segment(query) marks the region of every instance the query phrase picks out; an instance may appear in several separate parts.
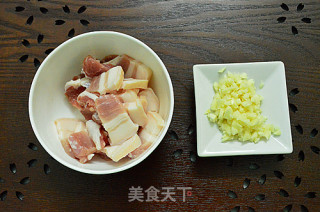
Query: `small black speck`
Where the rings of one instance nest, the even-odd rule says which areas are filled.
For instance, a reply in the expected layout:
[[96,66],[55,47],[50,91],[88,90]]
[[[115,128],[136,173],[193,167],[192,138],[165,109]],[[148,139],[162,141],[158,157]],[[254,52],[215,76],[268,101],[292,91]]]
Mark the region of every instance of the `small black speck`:
[[303,10],[304,6],[301,2],[297,7],[297,9],[298,13],[299,11]]
[[28,55],[24,55],[19,58],[20,62],[24,62],[28,59]]
[[250,183],[250,179],[246,178],[243,183],[243,188],[245,189],[249,187]]
[[305,23],[311,23],[311,19],[309,18],[302,18],[301,21]]
[[230,212],[239,212],[240,210],[240,206],[237,206],[232,209],[231,210]]
[[303,151],[301,150],[298,155],[298,160],[300,161],[304,161],[305,157],[305,155]]
[[86,8],[86,6],[81,6],[78,10],[79,15],[80,14],[84,12],[85,12]]
[[41,43],[43,41],[44,35],[40,34],[39,34],[37,38],[38,43]]
[[255,163],[251,163],[249,166],[249,169],[254,170],[256,170],[260,168],[260,166],[259,165]]
[[316,192],[308,192],[305,196],[305,197],[310,198],[315,198],[316,196]]
[[286,158],[282,155],[284,154],[281,154],[277,155],[277,161],[281,161],[285,159]]
[[9,164],[11,165],[9,167],[11,171],[14,175],[17,171],[17,169],[15,163],[11,163],[13,164]]
[[50,48],[46,50],[45,53],[45,54],[49,55],[54,49],[55,48]]
[[29,168],[30,167],[34,167],[36,165],[37,161],[37,159],[33,159],[27,162]]
[[192,163],[196,162],[197,157],[195,153],[192,151],[190,153],[190,158],[191,162],[194,162]]
[[25,8],[21,6],[17,6],[15,9],[16,12],[20,12],[25,10]]
[[294,181],[294,186],[297,187],[299,186],[301,182],[301,178],[297,176],[296,177]]
[[292,205],[287,205],[283,210],[283,212],[290,212],[292,208]]
[[175,150],[173,153],[173,157],[176,159],[180,157],[183,152],[183,150],[181,149],[177,149],[179,150]]
[[179,138],[176,132],[172,130],[169,130],[167,134],[168,134],[172,139],[179,140]]
[[40,64],[41,64],[39,60],[36,58],[34,58],[34,64],[35,68],[39,68]]
[[74,36],[75,32],[75,29],[73,27],[68,33],[68,37],[70,37],[70,38]]
[[262,185],[266,182],[266,174],[263,174],[258,181],[259,184]]
[[29,183],[30,183],[30,178],[28,177],[23,178],[20,182],[20,184],[25,185]]
[[34,18],[35,17],[31,16],[27,19],[26,24],[31,25],[33,22]]
[[319,148],[315,146],[312,146],[310,147],[313,152],[317,154],[319,154],[320,152],[320,148]]
[[6,199],[8,191],[7,193],[7,191],[3,191],[0,195],[0,200],[3,201]]
[[43,7],[38,8],[40,9],[41,13],[46,14],[48,11],[48,9]]
[[62,25],[66,22],[63,20],[56,20],[55,23],[55,25]]
[[24,39],[23,39],[22,43],[21,41],[22,45],[24,45],[25,47],[29,47],[30,46],[30,42],[28,40]]
[[299,134],[303,134],[303,129],[301,125],[299,124],[295,126],[296,129]]
[[195,128],[193,124],[190,124],[187,130],[188,134],[190,135],[194,134],[195,130]]
[[29,143],[28,146],[31,150],[36,151],[38,150],[38,147],[33,143]]
[[301,211],[302,212],[309,212],[309,211],[306,206],[302,205],[300,205]]
[[70,13],[70,10],[68,6],[66,5],[63,7],[63,11],[66,13]]
[[294,113],[296,113],[298,111],[297,107],[293,104],[289,103],[289,109]]
[[278,18],[277,19],[278,23],[282,23],[285,22],[286,18],[287,17],[280,17]]
[[298,31],[296,27],[294,26],[292,26],[292,29],[291,27],[293,35],[297,35],[298,33]]
[[17,191],[16,190],[16,195],[18,199],[22,201],[24,198],[24,196],[21,192]]
[[89,23],[90,25],[89,21],[82,19],[81,18],[80,22],[82,25],[87,26]]
[[283,10],[288,11],[289,11],[289,7],[284,3],[283,3],[280,5]]
[[289,197],[289,193],[283,189],[280,189],[279,194],[280,195],[284,197]]
[[44,164],[44,173],[47,175],[51,173],[51,171],[50,167],[46,164]]
[[234,192],[230,190],[229,190],[227,194],[230,198],[234,199],[237,198],[237,194]]
[[255,211],[252,207],[248,207],[248,212],[255,212]]
[[294,96],[298,94],[300,92],[298,88],[293,88],[295,89],[292,89],[289,93],[290,96]]
[[284,176],[282,172],[278,171],[274,171],[274,174],[277,178],[282,179]]
[[255,199],[261,201],[261,200],[265,200],[265,195],[263,194],[259,194],[255,196]]
[[312,137],[312,138],[317,136],[318,132],[318,130],[314,128],[310,133],[310,137]]

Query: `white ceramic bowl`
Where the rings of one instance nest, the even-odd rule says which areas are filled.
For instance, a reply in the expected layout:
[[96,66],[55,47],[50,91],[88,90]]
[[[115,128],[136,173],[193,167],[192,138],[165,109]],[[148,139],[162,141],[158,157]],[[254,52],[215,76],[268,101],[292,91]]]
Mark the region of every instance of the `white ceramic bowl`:
[[[37,138],[46,151],[54,158],[64,165],[70,168],[81,172],[93,174],[107,174],[122,171],[134,166],[142,161],[151,154],[160,143],[167,131],[171,121],[174,105],[174,98],[172,84],[167,69],[161,60],[154,51],[142,42],[128,35],[116,32],[106,31],[97,31],[83,34],[70,39],[59,46],[45,59],[39,68],[33,80],[29,96],[29,114],[32,127]],[[82,164],[65,153],[58,139],[56,130],[54,124],[55,120],[61,118],[78,118],[83,119],[82,115],[74,108],[69,103],[64,94],[64,84],[80,73],[83,59],[88,55],[101,59],[105,56],[112,54],[127,54],[132,57],[143,62],[153,70],[153,75],[150,84],[159,98],[160,102],[160,115],[165,119],[165,126],[155,142],[146,152],[134,160],[124,159],[117,163],[110,161],[108,162],[97,157],[87,164]]]

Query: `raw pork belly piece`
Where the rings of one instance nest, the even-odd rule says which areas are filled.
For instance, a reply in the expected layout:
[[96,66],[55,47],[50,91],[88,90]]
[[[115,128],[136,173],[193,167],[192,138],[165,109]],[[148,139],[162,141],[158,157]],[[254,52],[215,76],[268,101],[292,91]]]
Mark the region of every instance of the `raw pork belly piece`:
[[114,67],[114,65],[108,64],[101,64],[100,61],[95,59],[92,56],[88,56],[84,59],[83,64],[83,70],[86,76],[90,78],[92,78],[96,76],[98,76],[104,72],[106,72],[110,69]]
[[126,103],[135,101],[138,97],[137,94],[139,91],[139,89],[135,89],[131,90],[126,90],[123,92],[119,94],[116,95],[121,99],[119,100],[122,100],[122,102]]
[[119,145],[109,146],[105,147],[102,151],[110,158],[114,161],[117,162],[121,159],[128,155],[128,154],[136,149],[141,145],[141,141],[138,135],[136,134],[121,144]]
[[116,91],[120,89],[124,78],[124,73],[120,65],[111,69],[107,72],[105,72],[98,76],[94,77],[88,89],[88,92],[94,92],[98,93],[102,95],[110,92],[116,90]]
[[91,138],[95,145],[97,150],[101,150],[105,145],[103,133],[101,133],[100,127],[101,127],[100,125],[91,120],[90,120],[86,122],[86,125],[89,136]]
[[84,163],[88,161],[89,160],[91,160],[94,155],[95,154],[92,154],[96,152],[96,148],[94,143],[91,139],[86,131],[80,131],[82,132],[77,132],[70,135],[68,139],[70,146],[75,157],[79,159],[80,163]]
[[96,123],[101,125],[102,123],[99,116],[97,112],[95,112],[92,116],[92,120],[96,122]]
[[78,95],[77,100],[77,101],[81,108],[80,107],[80,111],[87,121],[88,120],[92,120],[94,118],[92,117],[95,112],[95,101],[98,97],[98,96],[89,92],[85,91]]
[[101,96],[95,101],[97,111],[103,126],[108,133],[110,140],[110,145],[117,145],[122,143],[129,138],[136,134],[138,129],[138,125],[135,125],[130,118],[124,107],[118,98],[112,94]]
[[95,104],[95,100],[99,97],[98,96],[85,90],[86,91],[81,92],[77,98],[77,100],[80,106],[85,107],[93,108],[92,112],[93,111],[94,111]]
[[132,159],[136,158],[143,153],[151,146],[152,142],[148,142],[141,144],[138,148],[128,154],[128,157]]
[[141,79],[150,80],[152,75],[152,70],[148,67],[142,63],[138,61],[136,61],[136,69],[128,69],[125,76],[126,78],[130,78]]
[[134,59],[129,56],[125,54],[124,55],[120,55],[109,61],[103,64],[116,66],[120,65],[123,69],[125,73],[130,65],[130,61],[134,61]]
[[162,129],[164,126],[164,121],[160,115],[158,113],[154,112],[148,112],[147,114],[148,120],[147,124],[145,126],[139,133],[139,135],[142,141],[142,143],[150,142],[154,142]]
[[80,111],[82,115],[83,115],[86,120],[91,120],[94,118],[92,116],[94,115],[95,111],[90,110],[90,108],[82,108]]
[[81,79],[79,78],[80,79],[72,80],[68,81],[65,85],[65,91],[66,91],[71,87],[75,88],[73,89],[78,89],[81,85]]
[[86,89],[87,86],[88,88],[90,84],[90,80],[87,78],[78,78],[80,79],[68,81],[65,85],[65,94],[72,105],[80,110],[81,110],[81,106],[78,102],[77,99],[80,93],[84,92]]
[[144,80],[129,78],[123,80],[123,83],[121,88],[124,89],[146,89],[148,86],[148,80]]
[[142,142],[142,145],[134,151],[129,154],[130,159],[131,158],[135,158],[138,156],[151,146],[151,145],[157,138],[164,126],[164,121],[160,115],[158,113],[154,112],[149,112],[147,113],[148,121],[147,123],[138,134],[139,135]]
[[79,104],[77,100],[78,95],[83,92],[86,88],[81,86],[81,87],[76,88],[72,87],[69,87],[65,92],[65,94],[68,99],[69,103],[78,109],[81,110],[81,106]]
[[86,77],[82,78],[81,78],[80,82],[81,86],[86,87],[84,88],[88,88],[89,87],[91,83],[91,79]]
[[109,56],[105,56],[101,61],[100,59],[100,63],[105,63],[110,61],[117,57],[119,55],[107,55]]
[[[78,89],[80,86],[81,88],[81,86],[86,88],[90,86],[91,80],[89,78],[83,77],[85,78],[76,78],[78,79],[68,81],[65,85],[65,91],[69,90],[68,89],[68,88],[73,87],[74,89]],[[76,75],[74,78],[77,77]]]
[[147,107],[147,111],[155,112],[159,112],[160,103],[158,98],[155,94],[153,90],[150,88],[146,88],[148,89],[143,90],[138,94],[140,98],[141,97],[144,96],[146,99],[148,104]]
[[140,100],[141,99],[136,99],[134,102],[130,102],[125,104],[129,115],[131,119],[134,123],[140,125],[138,126],[143,126],[147,123],[148,119],[147,115],[146,114],[142,104]]
[[85,123],[80,120],[69,118],[60,118],[62,119],[58,119],[54,122],[57,130],[59,139],[66,153],[72,157],[74,157],[73,153],[71,149],[70,145],[68,141],[69,136],[73,133],[77,132],[84,131],[86,130],[86,126]]
[[101,124],[100,126],[100,132],[102,136],[101,139],[102,139],[101,142],[102,142],[103,139],[103,142],[105,143],[101,143],[101,149],[102,148],[103,148],[108,145],[110,145],[110,138],[108,136],[108,132],[106,131],[105,130]]
[[84,78],[85,76],[85,74],[81,74],[83,73],[80,74],[75,76],[71,79],[74,80],[75,82],[75,80]]
[[115,66],[120,65],[123,69],[125,73],[125,78],[130,78],[146,80],[150,81],[152,74],[152,70],[148,67],[139,61],[136,60],[129,56],[124,54],[124,55],[119,56],[108,62],[103,64],[110,64]]
[[147,114],[148,110],[148,102],[145,96],[139,96],[139,100],[140,100],[142,105],[143,105],[144,110]]

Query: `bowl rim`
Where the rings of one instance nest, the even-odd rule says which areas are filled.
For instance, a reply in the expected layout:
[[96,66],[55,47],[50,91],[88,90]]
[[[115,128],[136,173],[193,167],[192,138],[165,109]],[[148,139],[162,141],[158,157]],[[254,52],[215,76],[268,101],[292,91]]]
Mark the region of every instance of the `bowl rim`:
[[[140,163],[152,153],[162,141],[170,125],[172,119],[174,107],[174,93],[172,84],[170,76],[168,71],[165,66],[163,62],[160,58],[151,48],[141,41],[131,36],[120,32],[110,31],[93,31],[91,32],[83,33],[65,41],[53,50],[44,60],[41,64],[36,73],[32,81],[31,87],[29,93],[28,105],[29,111],[29,117],[33,131],[42,147],[56,160],[60,163],[67,167],[80,172],[90,174],[110,174],[115,173],[126,170]],[[89,170],[85,168],[73,165],[65,161],[52,152],[42,139],[39,133],[38,133],[34,119],[33,108],[33,102],[35,86],[39,76],[43,69],[44,65],[56,52],[64,46],[75,41],[84,37],[95,35],[111,35],[116,35],[136,42],[144,48],[148,50],[156,59],[159,63],[164,72],[166,79],[169,85],[170,99],[169,97],[170,104],[169,108],[168,119],[160,135],[153,146],[143,155],[137,158],[134,162],[127,164],[123,166],[117,167],[111,170]]]

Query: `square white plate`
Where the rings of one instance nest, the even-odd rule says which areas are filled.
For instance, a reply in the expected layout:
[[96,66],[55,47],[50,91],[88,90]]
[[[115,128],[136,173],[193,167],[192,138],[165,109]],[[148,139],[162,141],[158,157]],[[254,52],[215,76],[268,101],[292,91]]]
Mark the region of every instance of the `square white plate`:
[[[197,140],[197,149],[198,155],[202,157],[213,156],[253,155],[262,154],[281,154],[293,152],[289,113],[284,63],[280,62],[259,62],[255,63],[212,64],[194,65],[193,69],[196,104]],[[210,124],[205,114],[210,107],[214,94],[213,83],[219,81],[220,77],[228,72],[235,73],[247,73],[249,79],[255,79],[256,93],[263,96],[263,100],[261,106],[263,115],[267,117],[267,123],[280,127],[281,135],[274,137],[272,135],[268,141],[260,141],[257,143],[244,143],[237,140],[224,142],[221,142],[222,134],[216,124]],[[227,68],[223,74],[217,72],[223,68]],[[264,87],[259,89],[260,82],[264,82]]]

